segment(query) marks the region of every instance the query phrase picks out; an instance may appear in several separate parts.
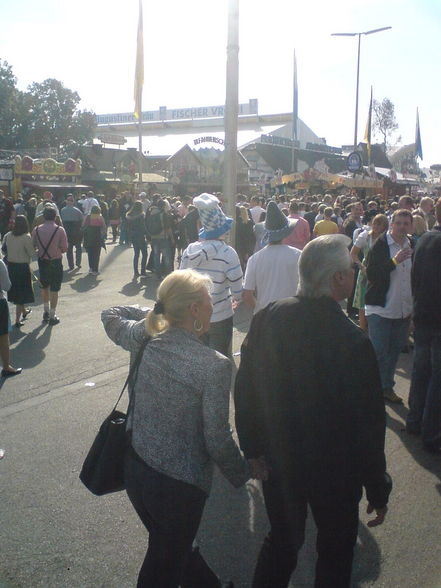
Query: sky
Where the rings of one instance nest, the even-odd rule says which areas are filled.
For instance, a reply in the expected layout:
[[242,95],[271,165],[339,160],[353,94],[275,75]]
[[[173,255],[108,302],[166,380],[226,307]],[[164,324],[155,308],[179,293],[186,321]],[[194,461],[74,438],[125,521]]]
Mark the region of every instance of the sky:
[[[257,97],[261,115],[292,111],[293,50],[297,56],[299,103],[299,117],[320,137],[325,137],[329,145],[339,146],[352,143],[354,131],[357,37],[331,37],[334,32],[360,32],[391,25],[391,30],[361,38],[361,48],[358,140],[362,141],[367,117],[371,84],[375,99],[387,97],[393,102],[403,144],[414,143],[416,112],[418,106],[425,167],[441,161],[439,142],[441,135],[441,118],[439,104],[441,84],[438,66],[441,61],[441,0],[296,0],[240,0],[239,103]],[[81,96],[80,107],[101,114],[132,111],[138,11],[138,0],[77,0],[73,3],[56,0],[0,0],[2,23],[0,30],[0,58],[12,65],[20,89],[50,77],[58,79]],[[160,105],[169,108],[220,105],[225,102],[225,82],[228,0],[143,0],[144,13],[145,78],[142,110],[158,110]],[[151,153],[172,153],[194,137],[178,135],[168,138],[145,137],[143,148]],[[252,136],[240,133],[239,145]]]

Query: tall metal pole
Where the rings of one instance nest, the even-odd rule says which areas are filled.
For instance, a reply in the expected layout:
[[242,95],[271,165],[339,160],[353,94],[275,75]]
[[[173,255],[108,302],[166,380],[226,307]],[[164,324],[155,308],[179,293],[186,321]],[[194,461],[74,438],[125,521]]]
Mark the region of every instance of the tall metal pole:
[[[226,75],[226,97],[224,117],[225,135],[224,166],[224,171],[223,194],[227,204],[226,209],[227,215],[235,219],[236,215],[235,213],[237,185],[237,138],[238,116],[238,83],[239,61],[238,57],[239,49],[239,0],[229,0],[228,31]],[[235,232],[233,228],[230,236],[230,240],[233,248],[235,244]]]
[[356,93],[355,123],[354,138],[354,150],[356,150],[358,144],[357,140],[358,122],[358,110],[359,88],[360,57],[360,53],[361,35],[369,35],[388,30],[389,30],[393,27],[387,26],[389,27],[383,27],[367,31],[355,33],[332,33],[331,36],[340,36],[351,37],[358,36],[358,45],[357,68]]
[[293,64],[293,105],[292,128],[292,140],[291,163],[291,171],[295,173],[298,171],[297,167],[297,163],[296,148],[298,137],[297,129],[298,125],[298,98],[297,75],[297,67],[296,54],[294,49]]
[[143,165],[142,144],[142,109],[141,111],[141,115],[138,121],[138,146],[139,150],[138,157],[138,192],[142,191],[141,190],[142,178]]
[[360,61],[360,52],[361,36],[361,32],[358,35],[358,48],[357,67],[356,90],[356,96],[355,115],[354,138],[354,150],[356,150],[358,144],[357,140],[358,128],[358,113],[359,91],[359,83]]

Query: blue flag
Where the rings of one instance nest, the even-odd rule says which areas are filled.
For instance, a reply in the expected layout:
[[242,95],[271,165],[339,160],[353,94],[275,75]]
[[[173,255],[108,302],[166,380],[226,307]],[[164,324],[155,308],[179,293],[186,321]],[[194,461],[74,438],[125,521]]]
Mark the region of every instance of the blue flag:
[[423,158],[422,145],[419,121],[419,117],[418,108],[417,109],[416,123],[415,144],[415,157],[420,157],[421,161]]

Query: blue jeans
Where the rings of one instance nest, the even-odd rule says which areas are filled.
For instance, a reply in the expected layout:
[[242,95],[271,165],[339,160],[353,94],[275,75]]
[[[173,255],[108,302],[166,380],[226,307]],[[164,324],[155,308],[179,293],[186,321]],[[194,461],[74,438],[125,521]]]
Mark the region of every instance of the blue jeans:
[[[151,243],[153,251],[153,257],[154,269],[157,276],[160,277],[164,274],[167,275],[173,271],[173,265],[172,252],[171,245],[169,239],[165,238],[152,238]],[[161,260],[161,253],[162,255],[162,263]]]
[[383,390],[388,389],[392,389],[394,385],[394,374],[401,350],[406,342],[410,318],[398,319],[391,319],[382,317],[376,314],[372,314],[367,317],[369,335],[376,354],[380,372],[381,382]]
[[133,239],[133,247],[134,251],[133,266],[135,275],[138,273],[139,259],[141,253],[141,274],[145,274],[147,261],[147,245],[145,237],[141,238]]
[[419,433],[421,430],[423,443],[431,445],[441,444],[441,330],[427,326],[415,326],[414,336],[415,346],[413,370],[409,398],[409,412],[407,416],[406,427],[412,432]]

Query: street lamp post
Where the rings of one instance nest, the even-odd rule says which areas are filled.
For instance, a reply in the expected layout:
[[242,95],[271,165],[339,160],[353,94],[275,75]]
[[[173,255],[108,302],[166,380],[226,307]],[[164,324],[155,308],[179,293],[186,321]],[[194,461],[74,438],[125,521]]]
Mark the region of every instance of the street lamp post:
[[360,57],[361,35],[368,35],[391,29],[392,27],[388,26],[364,32],[352,33],[334,33],[330,36],[352,36],[350,37],[358,36],[358,44],[357,65],[356,88],[355,120],[354,135],[354,150],[356,149],[358,144],[357,140],[358,124],[358,111],[359,89],[359,79],[360,61]]

